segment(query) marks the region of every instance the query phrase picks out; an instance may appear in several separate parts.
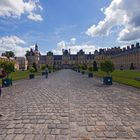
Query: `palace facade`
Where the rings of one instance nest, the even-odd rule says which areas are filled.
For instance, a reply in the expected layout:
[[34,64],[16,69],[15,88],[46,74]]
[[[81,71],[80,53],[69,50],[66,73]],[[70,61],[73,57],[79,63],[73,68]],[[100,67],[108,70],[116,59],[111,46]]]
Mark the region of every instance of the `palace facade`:
[[48,66],[54,67],[69,68],[73,67],[74,65],[81,64],[85,64],[89,66],[92,66],[94,61],[96,61],[98,65],[99,68],[100,66],[101,61],[108,59],[112,61],[113,61],[114,64],[116,69],[130,69],[130,65],[131,67],[132,63],[135,69],[140,69],[140,44],[138,43],[135,44],[137,45],[131,44],[133,45],[122,48],[118,47],[104,49],[96,50],[93,55],[92,53],[87,54],[82,50],[81,50],[75,54],[71,54],[70,49],[68,50],[62,50],[62,55],[55,55],[51,52],[49,52],[45,55],[41,55],[38,49],[37,43],[35,46],[35,50],[31,49],[26,55],[28,62],[28,67],[30,67],[34,64],[32,63],[36,63],[37,67],[39,68],[44,64]]
[[96,50],[94,54],[95,58],[96,62],[97,60],[97,62],[99,66],[100,62],[106,59],[110,59],[114,64],[115,65],[115,69],[130,69],[131,64],[133,64],[133,65],[135,69],[139,69],[140,71],[140,44],[138,43],[135,44],[137,45],[132,44],[131,46],[123,47],[124,48],[116,47],[109,49],[110,48],[106,49],[101,49],[98,51]]
[[28,66],[31,67],[35,62],[38,67],[40,67],[44,64],[48,66],[55,67],[66,68],[70,68],[75,65],[79,64],[83,64],[92,65],[94,60],[94,55],[90,53],[88,54],[84,54],[86,53],[82,50],[81,50],[76,54],[72,54],[70,53],[70,49],[68,50],[64,50],[63,48],[62,53],[62,55],[55,55],[51,52],[49,52],[45,55],[41,55],[38,49],[37,43],[35,46],[35,50],[31,49],[27,54],[26,56],[28,61]]

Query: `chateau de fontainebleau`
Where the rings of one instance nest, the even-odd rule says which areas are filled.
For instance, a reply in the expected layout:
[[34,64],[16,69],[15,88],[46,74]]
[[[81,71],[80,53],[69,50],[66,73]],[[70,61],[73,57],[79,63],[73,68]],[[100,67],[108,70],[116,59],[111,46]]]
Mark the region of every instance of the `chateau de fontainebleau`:
[[138,43],[134,44],[136,45],[132,44],[133,45],[129,46],[122,48],[118,47],[103,49],[95,50],[94,54],[88,53],[90,54],[84,54],[86,53],[82,50],[81,50],[75,54],[71,54],[70,49],[68,50],[62,50],[62,55],[55,55],[51,52],[49,52],[45,55],[41,55],[38,48],[38,46],[36,43],[34,51],[32,48],[26,55],[27,60],[28,64],[27,63],[28,67],[31,67],[35,62],[38,67],[39,67],[43,64],[47,65],[52,67],[52,66],[64,68],[70,68],[75,65],[81,64],[85,64],[89,66],[91,65],[92,66],[94,61],[96,61],[99,67],[101,61],[108,59],[112,61],[114,63],[115,69],[122,69],[120,68],[126,69],[130,69],[130,65],[131,67],[132,63],[135,69],[140,69],[140,44]]
[[[93,63],[95,60],[99,68],[101,62],[104,60],[108,59],[112,61],[114,63],[115,69],[130,69],[130,66],[133,65],[134,69],[140,69],[140,44],[138,43],[134,44],[136,45],[132,44],[131,46],[123,47],[125,48],[118,47],[103,49],[95,50],[94,54],[88,53],[90,54],[84,54],[86,53],[82,50],[81,50],[75,54],[71,54],[70,48],[69,50],[63,49],[62,51],[62,55],[55,55],[51,52],[47,52],[46,55],[41,55],[41,54],[38,48],[38,45],[36,44],[34,49],[31,48],[30,51],[27,51],[26,56],[26,58],[22,57],[17,57],[8,59],[10,61],[15,61],[15,69],[20,69],[25,70],[30,67],[32,67],[33,63],[37,63],[36,64],[39,69],[42,66],[40,65],[45,65],[53,67],[64,68],[71,68],[76,65],[80,65],[85,64],[88,66],[93,66]],[[1,55],[0,60],[4,61],[8,58],[2,56]]]

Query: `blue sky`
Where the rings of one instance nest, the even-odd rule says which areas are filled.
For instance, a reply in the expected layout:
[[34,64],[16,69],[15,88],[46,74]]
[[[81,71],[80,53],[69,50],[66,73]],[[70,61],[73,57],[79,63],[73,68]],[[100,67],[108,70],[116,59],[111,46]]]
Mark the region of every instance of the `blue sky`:
[[[1,46],[0,53],[4,52],[3,51],[12,49],[18,55],[23,55],[26,49],[30,48],[32,46],[37,42],[40,50],[43,54],[47,51],[52,51],[55,53],[60,53],[62,48],[71,48],[74,53],[80,49],[85,49],[86,52],[91,51],[103,47],[111,47],[123,45],[128,44],[135,42],[139,40],[140,34],[137,33],[139,28],[135,30],[136,26],[133,26],[133,31],[129,31],[128,27],[132,26],[134,24],[130,24],[131,16],[128,11],[129,5],[128,5],[130,0],[81,0],[21,0],[17,0],[17,4],[13,0],[1,0],[0,4],[0,8],[8,7],[10,10],[0,10],[0,44]],[[137,8],[136,5],[140,4],[139,0],[134,0],[134,4],[132,4],[132,10],[134,10],[134,7]],[[116,10],[117,8],[121,10],[121,13],[125,15],[129,21],[125,21],[124,18],[120,16],[120,11]],[[135,15],[138,15],[137,19],[140,17],[139,11],[137,10]],[[110,13],[111,9],[114,15],[114,19]],[[133,35],[127,34],[129,32],[134,32]],[[12,3],[10,6],[7,4],[10,1]],[[136,20],[139,27],[139,20]],[[125,5],[123,9],[121,5]],[[114,13],[115,10],[119,12]],[[117,5],[116,7],[113,5]],[[124,21],[124,23],[120,23]],[[11,47],[14,46],[14,48]]]

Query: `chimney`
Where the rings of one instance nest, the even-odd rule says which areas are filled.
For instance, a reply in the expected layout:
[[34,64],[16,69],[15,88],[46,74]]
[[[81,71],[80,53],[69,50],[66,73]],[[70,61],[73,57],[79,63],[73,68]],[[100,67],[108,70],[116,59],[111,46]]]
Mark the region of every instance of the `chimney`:
[[64,53],[64,49],[62,49],[62,53]]
[[130,46],[127,46],[127,50],[130,50]]
[[132,44],[131,47],[132,51],[134,48],[134,44]]
[[69,50],[69,55],[71,52],[69,48]]
[[126,51],[126,48],[124,46],[123,51]]
[[140,47],[139,43],[136,43],[136,48],[139,48]]

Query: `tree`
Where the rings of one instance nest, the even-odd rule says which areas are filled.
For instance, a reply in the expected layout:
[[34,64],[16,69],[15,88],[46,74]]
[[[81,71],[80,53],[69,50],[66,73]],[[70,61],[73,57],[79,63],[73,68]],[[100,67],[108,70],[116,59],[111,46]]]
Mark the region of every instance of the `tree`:
[[130,68],[130,70],[134,70],[135,68],[134,69],[134,65],[135,64],[131,63]]
[[33,66],[32,66],[35,70],[35,72],[37,72],[37,68],[36,63],[33,63]]
[[98,69],[96,61],[94,61],[93,64],[93,71],[98,71]]
[[5,56],[9,59],[11,57],[15,57],[15,56],[14,52],[10,51],[7,51],[1,55],[4,56]]
[[91,72],[93,71],[93,68],[92,67],[88,67],[88,71]]
[[102,71],[106,72],[108,76],[109,74],[110,76],[110,72],[111,73],[115,70],[114,65],[110,60],[106,60],[102,62],[101,62],[100,66]]
[[36,72],[34,67],[30,67],[29,69],[30,73],[35,73]]
[[84,70],[88,69],[87,68],[87,66],[88,65],[85,64],[81,65],[81,69]]
[[52,70],[52,66],[48,66],[48,70]]
[[27,50],[25,55],[26,57],[30,55],[30,51],[28,50]]
[[80,70],[81,67],[80,64],[77,64],[77,68]]
[[14,68],[15,62],[7,61],[1,61],[0,64],[0,68],[4,70],[6,72],[7,76],[8,79],[9,74],[14,71]]
[[44,64],[42,66],[41,64],[41,69],[43,72],[46,68],[46,65]]

